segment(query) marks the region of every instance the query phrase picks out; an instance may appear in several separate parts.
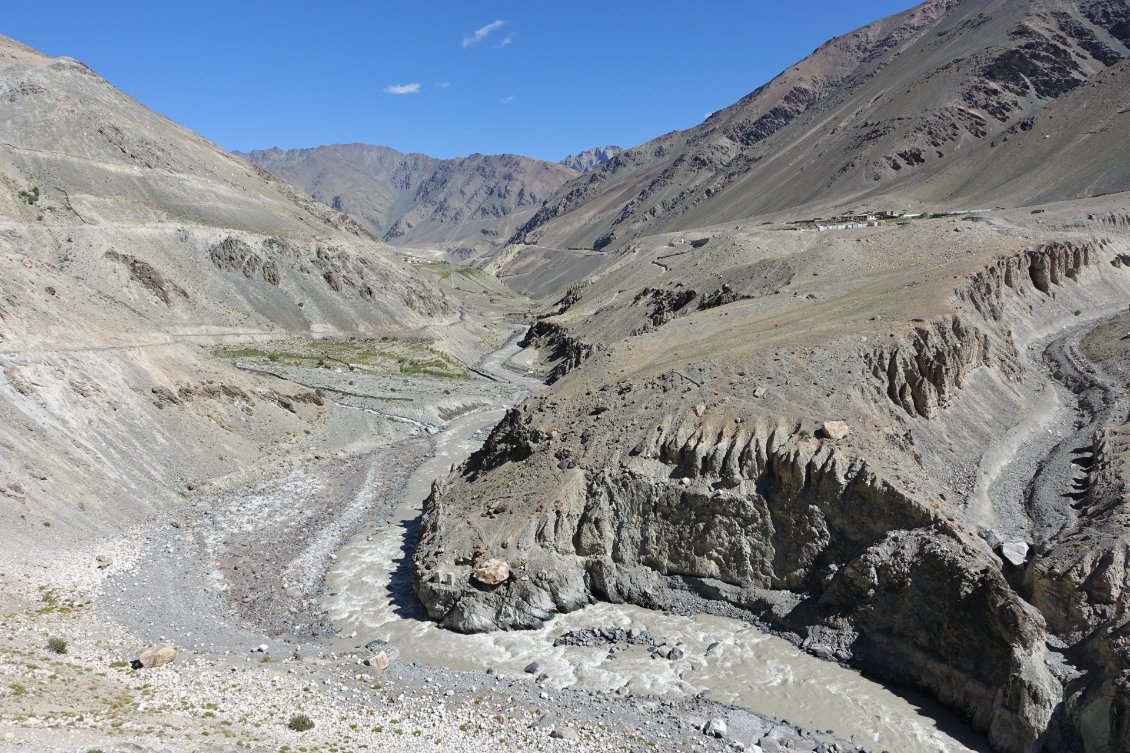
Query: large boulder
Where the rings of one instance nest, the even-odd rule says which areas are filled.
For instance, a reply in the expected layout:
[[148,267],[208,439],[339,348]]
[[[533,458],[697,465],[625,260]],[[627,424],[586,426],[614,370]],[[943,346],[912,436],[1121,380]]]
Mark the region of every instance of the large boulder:
[[496,586],[506,581],[510,575],[510,569],[508,563],[502,560],[496,559],[485,559],[476,563],[472,572],[472,576],[476,581],[489,586]]
[[131,663],[134,669],[147,668],[154,668],[166,665],[173,661],[177,653],[175,648],[171,644],[161,643],[145,648],[138,652],[135,658]]
[[828,439],[835,440],[841,439],[847,437],[850,432],[850,427],[847,422],[839,420],[830,420],[822,422],[821,431],[824,437]]
[[381,651],[364,660],[364,665],[383,671],[389,667],[390,661],[386,652],[385,651]]

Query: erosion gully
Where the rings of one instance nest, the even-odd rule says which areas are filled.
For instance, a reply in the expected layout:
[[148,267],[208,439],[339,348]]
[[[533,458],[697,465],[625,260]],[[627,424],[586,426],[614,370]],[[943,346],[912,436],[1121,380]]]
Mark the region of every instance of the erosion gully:
[[[503,409],[461,416],[435,437],[435,452],[412,473],[403,495],[388,518],[361,531],[344,545],[327,577],[325,606],[345,648],[380,639],[397,649],[400,660],[467,671],[491,670],[503,676],[531,678],[523,669],[535,660],[549,676],[549,686],[667,698],[697,695],[814,730],[827,731],[862,746],[908,753],[957,753],[989,750],[986,742],[933,702],[877,683],[848,668],[810,656],[788,642],[740,621],[708,615],[679,617],[628,605],[597,604],[553,619],[537,630],[466,635],[443,630],[428,619],[411,588],[411,557],[422,506],[434,479],[446,475],[480,446]],[[596,626],[639,627],[659,639],[686,644],[686,658],[678,661],[656,660],[644,646],[633,646],[610,657],[606,647],[553,646],[555,638],[568,631]],[[481,362],[479,369],[514,386],[516,400],[543,385],[507,365],[519,351],[516,336]]]

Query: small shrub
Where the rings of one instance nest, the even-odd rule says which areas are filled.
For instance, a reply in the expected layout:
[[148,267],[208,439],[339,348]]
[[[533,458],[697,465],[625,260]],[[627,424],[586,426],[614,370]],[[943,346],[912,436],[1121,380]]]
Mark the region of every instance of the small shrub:
[[67,643],[63,638],[53,637],[48,640],[47,645],[48,650],[56,654],[67,654]]
[[14,696],[21,696],[26,694],[27,690],[25,686],[21,684],[13,684],[9,686]]
[[288,728],[294,731],[301,732],[307,731],[314,728],[315,724],[311,718],[304,714],[293,714],[290,718],[287,724]]

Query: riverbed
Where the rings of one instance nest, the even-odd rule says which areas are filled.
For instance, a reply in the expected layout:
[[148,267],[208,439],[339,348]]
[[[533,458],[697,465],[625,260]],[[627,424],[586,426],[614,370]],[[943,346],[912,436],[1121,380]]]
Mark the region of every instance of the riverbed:
[[[491,410],[460,417],[434,437],[434,451],[411,475],[401,499],[386,519],[367,527],[344,544],[327,576],[324,606],[345,650],[377,639],[394,645],[401,661],[532,679],[525,669],[535,661],[548,686],[626,695],[678,698],[698,695],[814,730],[827,731],[862,746],[911,753],[962,753],[989,750],[987,743],[938,706],[924,698],[898,693],[848,668],[810,656],[788,642],[740,621],[709,615],[673,616],[628,605],[597,604],[550,620],[539,630],[465,635],[443,630],[428,619],[411,589],[411,554],[422,503],[436,478],[443,477],[478,448],[505,410]],[[643,645],[610,654],[607,647],[553,646],[555,639],[566,632],[596,626],[636,628],[669,643],[685,645],[686,657],[673,661],[655,658]],[[514,339],[480,363],[480,369],[511,384],[519,398],[541,384],[511,366],[518,349]]]

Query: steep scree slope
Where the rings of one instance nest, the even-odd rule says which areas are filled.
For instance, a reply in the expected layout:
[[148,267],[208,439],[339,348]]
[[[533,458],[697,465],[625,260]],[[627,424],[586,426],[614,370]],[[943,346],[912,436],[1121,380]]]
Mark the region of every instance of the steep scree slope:
[[327,400],[294,384],[251,377],[211,358],[212,343],[314,334],[431,336],[460,321],[460,313],[437,289],[354,222],[139,105],[76,60],[49,58],[7,38],[0,38],[0,328],[0,520],[8,554],[26,547],[38,562],[52,546],[71,546],[75,531],[111,531],[182,503],[186,490],[210,478],[242,472],[265,458],[280,459],[290,439],[324,427],[333,408]]

